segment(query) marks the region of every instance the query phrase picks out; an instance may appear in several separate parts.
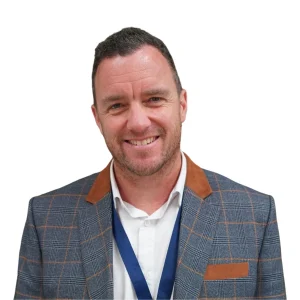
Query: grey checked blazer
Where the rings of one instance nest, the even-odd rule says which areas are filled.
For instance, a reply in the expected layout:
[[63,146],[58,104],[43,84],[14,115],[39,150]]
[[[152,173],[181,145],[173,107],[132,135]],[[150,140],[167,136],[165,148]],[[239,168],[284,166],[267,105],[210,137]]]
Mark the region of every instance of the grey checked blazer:
[[[273,198],[241,185],[215,173],[201,169],[187,157],[187,176],[183,196],[178,259],[173,299],[286,299],[278,229]],[[113,299],[113,272],[112,197],[109,174],[109,165],[102,172],[88,176],[59,189],[30,199],[28,214],[21,245],[15,299]]]

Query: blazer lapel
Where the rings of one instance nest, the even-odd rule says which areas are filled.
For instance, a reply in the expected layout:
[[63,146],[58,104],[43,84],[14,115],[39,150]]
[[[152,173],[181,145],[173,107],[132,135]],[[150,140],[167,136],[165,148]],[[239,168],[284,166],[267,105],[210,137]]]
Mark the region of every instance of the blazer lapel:
[[187,156],[187,173],[186,184],[183,195],[182,208],[182,216],[181,220],[177,268],[174,291],[174,299],[196,299],[199,297],[211,249],[214,236],[216,231],[216,227],[220,212],[219,205],[214,205],[209,203],[209,197],[212,191],[203,170],[196,165]]
[[[201,288],[209,257],[219,215],[219,206],[210,203],[209,196],[212,192],[204,171],[190,160],[186,154],[187,164],[187,172],[186,183],[183,195],[178,257],[178,262],[175,280],[174,293],[174,299],[190,299],[197,298],[200,294]],[[110,182],[110,163],[104,170],[99,173],[86,199],[91,205],[86,209],[80,212],[79,217],[79,222],[82,256],[83,263],[89,297],[93,299],[113,299],[113,245],[112,222],[112,196]]]
[[88,208],[80,212],[79,217],[79,222],[82,258],[88,293],[91,299],[113,299],[113,262],[112,207],[112,195],[110,190],[109,169],[109,164],[97,177],[89,193],[86,198],[91,204]]

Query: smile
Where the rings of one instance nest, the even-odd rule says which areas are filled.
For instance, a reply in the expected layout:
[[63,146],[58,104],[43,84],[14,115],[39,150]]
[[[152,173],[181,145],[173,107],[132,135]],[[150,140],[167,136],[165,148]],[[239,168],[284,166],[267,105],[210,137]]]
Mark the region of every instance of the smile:
[[126,140],[127,143],[137,146],[144,146],[152,143],[159,138],[158,137],[158,136],[154,137],[147,138],[143,140]]

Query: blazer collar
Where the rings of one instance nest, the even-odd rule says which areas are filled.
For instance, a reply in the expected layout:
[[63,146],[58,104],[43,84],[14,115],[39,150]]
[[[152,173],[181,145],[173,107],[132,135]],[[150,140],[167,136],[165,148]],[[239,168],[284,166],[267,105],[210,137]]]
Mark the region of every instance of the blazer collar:
[[[186,157],[187,163],[187,174],[186,179],[185,186],[192,190],[196,195],[202,199],[204,199],[212,193],[212,190],[209,183],[207,178],[203,170],[197,165],[184,153]],[[110,167],[111,161],[98,175],[91,188],[87,196],[86,195],[86,200],[91,203],[94,204],[101,200],[107,193],[111,191],[110,178]]]

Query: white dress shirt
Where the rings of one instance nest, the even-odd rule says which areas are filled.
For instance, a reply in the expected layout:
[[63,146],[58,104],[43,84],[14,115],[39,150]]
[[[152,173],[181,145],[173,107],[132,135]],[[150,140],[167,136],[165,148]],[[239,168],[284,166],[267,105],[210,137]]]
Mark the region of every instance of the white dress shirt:
[[[182,152],[182,164],[180,173],[177,182],[169,196],[168,201],[151,215],[122,200],[114,175],[113,168],[113,161],[111,164],[110,171],[110,175],[114,204],[120,218],[122,224],[134,251],[146,280],[153,299],[157,299],[158,288],[168,248],[178,211],[181,205],[183,192],[186,176],[186,158]],[[116,244],[115,239],[113,239],[113,272],[114,294],[114,299],[137,299],[134,288],[131,281]],[[171,298],[173,300],[173,291]]]

